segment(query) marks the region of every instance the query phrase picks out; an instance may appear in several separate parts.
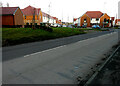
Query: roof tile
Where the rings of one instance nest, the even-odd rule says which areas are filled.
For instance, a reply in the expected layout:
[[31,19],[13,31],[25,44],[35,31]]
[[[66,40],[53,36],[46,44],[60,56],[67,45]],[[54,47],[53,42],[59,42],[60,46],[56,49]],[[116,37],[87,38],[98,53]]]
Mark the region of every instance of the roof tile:
[[[3,10],[2,11],[2,15],[10,15],[8,14],[13,15],[17,8],[20,8],[18,7],[1,7],[0,10]],[[0,13],[1,15],[1,11]],[[3,9],[1,9],[1,8],[2,8]]]
[[39,15],[39,13],[41,9],[40,8],[36,8],[29,5],[29,6],[23,9],[21,9],[24,15],[33,15],[34,13],[34,9],[35,11],[35,15]]
[[87,11],[86,14],[91,18],[99,18],[104,14],[100,11]]

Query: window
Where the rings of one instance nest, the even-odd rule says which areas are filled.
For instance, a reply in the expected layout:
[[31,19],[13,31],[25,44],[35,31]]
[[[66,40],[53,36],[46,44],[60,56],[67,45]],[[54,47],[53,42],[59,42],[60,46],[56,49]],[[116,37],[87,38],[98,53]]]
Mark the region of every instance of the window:
[[112,20],[110,20],[110,23],[112,23]]
[[84,22],[87,22],[87,19],[84,19]]
[[29,25],[28,21],[26,24],[27,25]]
[[35,26],[37,26],[37,23],[35,23]]
[[96,18],[96,21],[99,21],[99,18]]
[[25,18],[26,20],[26,16],[25,14]]
[[37,16],[37,21],[38,19],[38,14]]
[[107,23],[109,23],[110,22],[108,18]]
[[106,18],[105,17],[104,22],[106,22]]

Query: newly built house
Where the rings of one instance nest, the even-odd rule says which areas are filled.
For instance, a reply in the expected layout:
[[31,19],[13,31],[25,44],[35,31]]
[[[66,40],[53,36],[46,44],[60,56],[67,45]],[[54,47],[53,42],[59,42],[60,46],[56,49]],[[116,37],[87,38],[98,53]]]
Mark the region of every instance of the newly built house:
[[92,25],[98,25],[102,27],[110,27],[113,25],[113,21],[114,21],[112,16],[111,18],[108,14],[107,16],[107,13],[103,13],[100,11],[87,11],[87,12],[77,19],[76,19],[78,22],[78,26],[83,26],[84,25],[88,27],[92,27]]
[[29,6],[23,9],[21,9],[24,15],[23,14],[24,21],[24,25],[33,25],[35,22],[36,25],[40,25],[40,24],[42,21],[42,13],[40,8],[36,8],[29,5]]
[[116,19],[115,21],[115,25],[118,26],[120,26],[120,19]]
[[2,23],[1,21],[2,24],[2,27],[22,27],[24,25],[23,14],[19,7],[1,7],[1,11],[2,9],[0,16],[0,18],[2,19]]
[[58,18],[54,17],[53,17],[50,15],[42,11],[41,12],[41,8],[36,8],[29,5],[29,6],[23,9],[22,10],[22,11],[24,15],[23,14],[24,21],[24,25],[34,25],[35,22],[35,25],[40,25],[42,23],[50,23],[51,24],[58,23]]

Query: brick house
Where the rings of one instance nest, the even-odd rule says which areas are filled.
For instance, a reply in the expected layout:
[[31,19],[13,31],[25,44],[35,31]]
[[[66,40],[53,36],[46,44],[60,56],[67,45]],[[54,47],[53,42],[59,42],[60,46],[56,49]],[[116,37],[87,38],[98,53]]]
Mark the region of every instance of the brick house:
[[99,11],[88,11],[80,17],[80,26],[85,25],[88,27],[91,27],[92,25],[96,25],[96,24],[101,26],[101,27],[105,26],[103,27],[109,27],[111,25],[110,22],[110,16],[109,16],[105,13],[103,13]]
[[21,9],[24,15],[23,14],[24,21],[24,25],[33,25],[34,22],[33,17],[34,19],[33,14],[35,17],[35,23],[36,25],[40,25],[40,24],[42,21],[42,13],[40,8],[36,8],[29,5],[29,6],[23,9]]
[[19,7],[1,7],[0,10],[3,10],[1,12],[3,13],[1,14],[0,15],[1,20],[2,18],[1,24],[2,22],[2,27],[22,27],[24,24],[23,18],[23,14]]
[[115,25],[118,26],[120,26],[120,19],[116,19],[115,21]]

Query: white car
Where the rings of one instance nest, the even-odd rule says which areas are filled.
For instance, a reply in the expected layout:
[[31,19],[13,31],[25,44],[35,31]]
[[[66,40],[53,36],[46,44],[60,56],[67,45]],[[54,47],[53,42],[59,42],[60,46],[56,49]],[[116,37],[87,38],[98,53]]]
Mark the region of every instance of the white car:
[[62,25],[62,27],[68,27],[66,25]]
[[59,24],[51,24],[52,27],[61,27],[61,25]]

